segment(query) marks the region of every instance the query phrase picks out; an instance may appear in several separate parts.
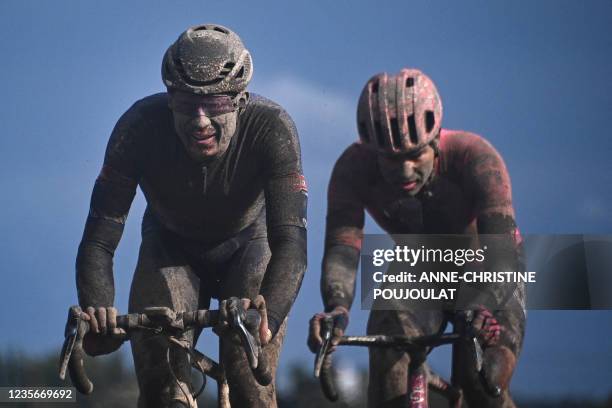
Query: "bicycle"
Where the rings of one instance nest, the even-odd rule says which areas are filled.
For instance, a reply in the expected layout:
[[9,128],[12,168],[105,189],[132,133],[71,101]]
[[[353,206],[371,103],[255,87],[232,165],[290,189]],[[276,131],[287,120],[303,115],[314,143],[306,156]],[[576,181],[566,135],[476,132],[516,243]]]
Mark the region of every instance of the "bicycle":
[[[170,345],[177,346],[189,355],[192,367],[202,374],[202,384],[197,392],[191,394],[194,401],[203,391],[206,384],[206,375],[218,382],[218,408],[230,408],[229,397],[229,389],[222,363],[217,362],[197,350],[188,342],[181,339],[181,334],[189,330],[216,326],[219,320],[219,310],[200,310],[177,313],[166,307],[150,307],[143,312],[117,316],[117,327],[123,329],[126,334],[120,338],[124,341],[129,339],[130,333],[137,330],[147,330],[168,338],[168,345],[166,359],[170,367]],[[60,357],[59,377],[64,381],[67,370],[75,389],[86,396],[93,391],[93,384],[86,372],[83,361],[84,353],[82,345],[83,339],[89,330],[89,323],[81,317],[83,313],[79,306],[73,306],[69,309],[65,332],[65,338]],[[232,302],[228,308],[229,328],[238,334],[254,377],[261,386],[268,386],[272,380],[272,374],[267,362],[263,356],[257,338],[250,333],[258,331],[261,320],[259,312],[253,309],[244,310],[239,302]]]
[[[483,367],[482,356],[483,352],[477,337],[478,332],[471,324],[474,314],[470,311],[464,311],[456,314],[452,333],[419,336],[391,335],[343,336],[339,339],[339,346],[353,346],[391,348],[406,352],[410,355],[410,360],[408,382],[408,408],[428,408],[428,388],[435,390],[445,397],[452,408],[461,408],[463,401],[463,394],[461,389],[456,385],[445,380],[431,369],[426,363],[427,354],[434,348],[446,344],[455,344],[462,341],[469,342],[472,346],[474,364],[486,391],[493,397],[500,397],[502,388],[496,384],[490,384]],[[327,316],[322,321],[321,331],[323,342],[315,358],[314,376],[319,378],[322,390],[326,398],[334,403],[339,397],[333,377],[332,362],[330,350],[333,329],[336,324],[346,328],[346,321],[341,318],[340,320]],[[454,373],[451,378],[455,379]]]

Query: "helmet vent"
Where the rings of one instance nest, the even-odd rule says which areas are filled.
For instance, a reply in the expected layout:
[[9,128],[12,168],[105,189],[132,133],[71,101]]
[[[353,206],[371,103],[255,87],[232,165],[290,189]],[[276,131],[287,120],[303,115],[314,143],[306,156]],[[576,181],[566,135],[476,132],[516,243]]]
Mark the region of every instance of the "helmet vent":
[[377,81],[372,84],[372,89],[371,87],[372,91],[370,92],[374,93],[377,93],[379,88],[379,84],[378,81]]
[[435,119],[434,112],[429,110],[425,112],[425,125],[427,133],[431,132],[434,127],[435,123]]
[[190,78],[186,78],[184,79],[186,83],[192,86],[208,86],[216,84],[222,81],[221,77],[214,78],[216,79],[205,81],[195,80]]
[[383,147],[385,145],[383,135],[382,129],[380,121],[377,120],[374,122],[377,141],[379,147]]
[[392,134],[393,144],[395,148],[400,149],[401,147],[401,138],[399,126],[397,118],[392,118],[391,121],[391,130]]
[[216,31],[224,34],[229,35],[229,31],[223,28],[224,27],[206,25],[202,25],[197,27],[193,29],[193,32],[204,31]]
[[409,115],[407,119],[409,127],[409,133],[410,139],[413,144],[418,144],[418,138],[415,119],[414,115]]
[[405,86],[408,87],[413,87],[414,85],[414,78],[410,77],[408,78],[406,78],[406,82]]
[[242,66],[239,71],[236,75],[235,77],[238,78],[242,78],[244,76],[244,72],[245,70],[244,66]]
[[370,139],[367,127],[365,123],[364,122],[360,122],[359,125],[359,133],[366,143],[370,143]]
[[229,63],[226,63],[218,75],[222,78],[226,77],[231,71],[234,68],[235,64],[236,63],[231,62],[227,62]]
[[215,31],[220,32],[225,34],[229,34],[229,31],[223,28],[223,27],[207,25],[203,25],[197,27],[193,29],[194,32],[201,31]]

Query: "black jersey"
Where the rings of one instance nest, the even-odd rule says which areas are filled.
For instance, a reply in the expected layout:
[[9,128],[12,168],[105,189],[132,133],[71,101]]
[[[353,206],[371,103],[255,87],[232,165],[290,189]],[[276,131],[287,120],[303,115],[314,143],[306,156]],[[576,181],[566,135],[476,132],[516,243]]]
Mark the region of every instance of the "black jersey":
[[[236,130],[225,153],[209,162],[199,163],[190,158],[175,131],[172,112],[168,106],[168,94],[162,93],[149,96],[135,103],[118,121],[109,140],[102,170],[94,185],[89,216],[77,261],[77,280],[81,304],[97,306],[112,303],[112,257],[137,188],[141,187],[147,202],[147,213],[155,217],[163,227],[184,238],[201,243],[203,247],[213,247],[233,237],[254,223],[264,210],[272,255],[262,289],[274,317],[282,322],[297,293],[305,268],[306,240],[285,235],[292,229],[305,230],[307,189],[303,175],[297,131],[289,115],[276,103],[252,93],[245,107],[239,112]],[[270,281],[282,278],[291,278],[284,288],[271,287]]]
[[[239,115],[237,129],[225,153],[219,158],[207,164],[200,164],[189,158],[174,129],[172,113],[168,106],[167,93],[150,96],[139,101],[125,113],[116,125],[108,145],[103,169],[96,183],[96,189],[103,190],[103,198],[94,194],[91,207],[93,216],[120,221],[126,217],[137,185],[141,187],[150,209],[164,226],[180,235],[212,244],[233,236],[253,222],[267,202],[268,226],[289,225],[305,227],[304,204],[305,185],[302,174],[299,142],[296,129],[289,115],[276,104],[260,96],[252,95],[246,107]],[[292,202],[287,207],[287,199],[300,202]]]

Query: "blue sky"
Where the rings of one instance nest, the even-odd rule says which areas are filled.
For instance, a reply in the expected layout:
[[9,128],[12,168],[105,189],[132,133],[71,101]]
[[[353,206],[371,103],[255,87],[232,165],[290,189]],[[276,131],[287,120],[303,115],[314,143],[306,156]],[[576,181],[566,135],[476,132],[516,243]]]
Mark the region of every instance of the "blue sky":
[[[410,66],[422,69],[436,82],[444,103],[444,127],[473,131],[487,137],[503,155],[512,177],[516,211],[521,230],[531,233],[611,233],[612,224],[610,215],[612,142],[607,122],[612,108],[612,2],[608,1],[402,1],[374,2],[338,0],[333,2],[249,2],[175,1],[90,2],[0,1],[0,69],[4,89],[0,115],[4,135],[0,140],[1,229],[5,236],[2,247],[2,299],[0,303],[0,348],[18,344],[37,353],[56,348],[61,340],[67,306],[76,302],[74,259],[88,209],[89,197],[111,129],[121,114],[138,98],[163,90],[159,73],[164,49],[188,26],[204,22],[222,23],[238,32],[253,55],[255,70],[251,90],[280,102],[296,121],[302,142],[304,166],[310,187],[309,218],[309,268],[293,312],[280,370],[294,360],[312,364],[305,347],[306,321],[322,307],[318,288],[323,233],[326,184],[335,159],[356,137],[354,114],[357,97],[365,81],[375,73]],[[533,312],[529,316],[524,350],[512,385],[516,393],[529,395],[608,395],[612,376],[612,312]],[[115,261],[118,308],[125,310],[139,243],[139,224],[145,204],[140,193],[133,206]],[[367,315],[354,305],[350,332],[364,332]],[[448,370],[448,351],[434,353],[431,364],[443,371]],[[359,365],[366,364],[365,351],[344,353]],[[381,231],[369,221],[368,232]]]

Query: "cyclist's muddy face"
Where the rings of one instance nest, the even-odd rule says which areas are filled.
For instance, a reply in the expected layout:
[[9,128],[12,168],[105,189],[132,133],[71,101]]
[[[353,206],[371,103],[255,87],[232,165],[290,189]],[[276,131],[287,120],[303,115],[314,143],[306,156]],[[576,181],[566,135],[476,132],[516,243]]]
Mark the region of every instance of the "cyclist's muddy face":
[[227,149],[230,140],[236,131],[238,112],[233,105],[231,97],[224,95],[200,96],[179,92],[173,92],[170,97],[169,106],[173,113],[175,130],[186,149],[190,157],[199,162],[209,161],[221,156]]
[[403,193],[412,196],[418,194],[433,172],[435,155],[434,149],[429,145],[418,150],[400,155],[394,155],[378,154],[378,166],[385,181]]

